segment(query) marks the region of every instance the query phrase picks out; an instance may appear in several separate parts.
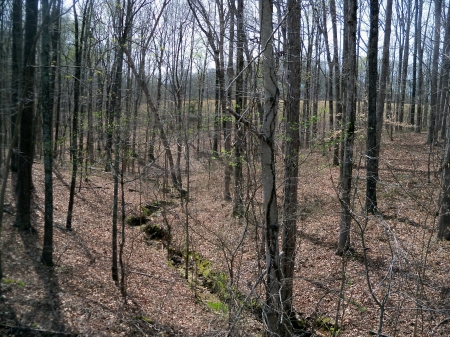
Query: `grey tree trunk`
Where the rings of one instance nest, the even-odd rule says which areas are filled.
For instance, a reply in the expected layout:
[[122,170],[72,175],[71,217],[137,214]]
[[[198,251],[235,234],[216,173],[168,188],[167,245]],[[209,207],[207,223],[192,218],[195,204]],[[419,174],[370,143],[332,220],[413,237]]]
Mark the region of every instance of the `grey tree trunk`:
[[432,144],[437,141],[437,125],[436,125],[438,113],[439,106],[438,97],[438,84],[439,64],[440,48],[441,22],[441,18],[442,0],[435,0],[435,17],[434,40],[433,54],[432,65],[431,84],[431,88],[430,105],[431,105],[430,116],[429,128],[428,133],[427,144]]
[[406,89],[406,85],[408,73],[409,51],[410,53],[409,46],[409,38],[411,26],[411,18],[412,4],[410,0],[406,3],[407,9],[407,15],[405,25],[406,23],[405,39],[403,53],[401,68],[401,82],[400,89],[398,107],[397,105],[398,113],[398,120],[399,124],[398,126],[398,130],[403,130],[404,114],[405,103]]
[[285,134],[284,191],[283,215],[282,250],[284,254],[281,258],[282,282],[282,289],[281,293],[283,306],[284,322],[282,329],[285,336],[291,336],[293,333],[291,321],[295,319],[295,314],[293,308],[293,286],[296,251],[297,216],[298,172],[299,150],[300,145],[299,130],[301,60],[300,17],[301,13],[300,0],[288,0],[287,5],[287,91],[285,113]]
[[376,190],[378,174],[378,160],[376,159],[377,153],[376,149],[378,144],[377,137],[377,92],[378,70],[377,60],[378,42],[378,31],[379,9],[378,0],[370,0],[370,29],[369,38],[368,61],[368,72],[367,76],[368,84],[368,118],[367,141],[367,150],[366,165],[367,169],[366,188],[366,212],[374,214],[377,210],[377,197]]
[[[23,45],[22,22],[22,0],[13,0],[12,17],[12,31],[11,60],[11,69],[13,74],[22,74],[23,58],[23,50],[22,43]],[[15,131],[18,111],[19,97],[23,83],[23,78],[20,76],[11,76],[11,129],[11,139],[13,139]],[[11,160],[11,172],[17,172],[18,166],[17,151],[13,151],[13,156]],[[17,148],[17,140],[15,144],[12,145]]]
[[282,307],[280,295],[281,282],[280,263],[278,240],[279,228],[277,202],[275,175],[275,147],[274,140],[279,94],[279,90],[277,86],[277,82],[272,34],[273,30],[273,0],[260,0],[260,7],[261,37],[261,47],[263,51],[263,58],[262,65],[264,88],[264,110],[261,133],[261,139],[260,143],[261,149],[264,224],[265,228],[266,262],[266,307],[264,311],[264,318],[268,331],[268,336],[277,336],[280,332],[280,326],[282,314]]
[[[417,88],[417,93],[418,97],[417,104],[417,113],[415,131],[416,133],[420,133],[422,128],[422,118],[423,110],[422,106],[423,102],[423,51],[424,49],[422,45],[422,25],[416,25],[416,33],[418,53],[418,64],[417,75],[418,79]],[[422,18],[423,0],[419,0],[418,9],[417,8],[418,14],[418,22],[422,22]]]
[[[443,154],[442,166],[442,182],[440,215],[438,223],[438,227],[437,240],[450,240],[450,119],[447,115],[446,124],[446,131],[445,146]],[[443,62],[444,72],[448,78],[450,71],[450,62],[449,58],[450,52],[450,18],[447,14],[446,30],[445,35],[446,39],[444,41],[444,58]]]
[[[236,16],[237,34],[236,57],[236,72],[238,77],[236,79],[236,114],[241,115],[244,108],[245,85],[243,72],[244,68],[244,45],[245,41],[244,20],[244,0],[238,0],[237,9],[234,13]],[[233,215],[239,217],[244,215],[243,192],[243,169],[244,143],[245,139],[244,126],[237,118],[235,124],[235,147],[234,158],[235,162],[234,171],[234,204]]]
[[[73,212],[76,177],[78,170],[78,153],[77,149],[78,127],[79,112],[80,108],[81,76],[81,61],[83,46],[83,26],[80,33],[79,27],[78,16],[76,10],[76,1],[74,0],[73,4],[75,35],[75,63],[74,86],[73,94],[74,96],[74,109],[72,119],[71,155],[72,157],[72,170],[69,200],[66,224],[66,230],[72,230],[72,218]],[[85,9],[89,6],[87,1]]]
[[414,36],[413,59],[413,66],[412,75],[413,75],[411,87],[411,93],[410,116],[410,123],[412,127],[412,130],[414,130],[415,120],[416,103],[417,75],[417,63],[418,45],[417,41],[418,41],[419,22],[418,19],[419,15],[418,6],[418,0],[415,0],[415,4],[414,23],[415,27]]
[[38,16],[38,0],[26,0],[25,34],[24,43],[23,74],[24,82],[28,82],[24,86],[26,90],[26,97],[23,105],[21,122],[20,123],[20,134],[19,149],[20,155],[18,159],[17,192],[17,210],[15,226],[22,230],[32,230],[31,219],[31,200],[32,178],[33,148],[33,130],[34,108],[34,75],[36,47],[36,40]]
[[41,46],[41,105],[43,129],[44,162],[45,186],[45,204],[44,227],[44,239],[42,257],[42,262],[48,266],[53,266],[53,192],[52,169],[53,162],[52,145],[52,119],[53,101],[51,93],[50,62],[51,37],[50,34],[50,8],[48,0],[41,0],[42,10],[42,23]]
[[[330,12],[332,25],[333,37],[333,54],[334,76],[335,76],[334,81],[335,82],[334,89],[336,105],[336,123],[335,130],[338,130],[341,126],[343,110],[342,98],[341,87],[341,78],[339,62],[338,41],[337,19],[336,8],[335,0],[330,0]],[[340,159],[339,151],[341,138],[339,136],[334,142],[333,165],[339,165]]]
[[352,180],[353,158],[354,136],[355,129],[356,109],[356,48],[357,14],[357,0],[345,0],[344,5],[344,12],[346,13],[345,22],[346,45],[344,42],[344,51],[347,55],[345,57],[344,71],[346,90],[346,97],[344,125],[343,157],[341,175],[341,195],[340,199],[341,205],[340,232],[336,254],[341,255],[350,248],[350,243],[351,207],[351,196]]
[[[391,31],[392,13],[393,0],[388,0],[386,6],[386,21],[385,26],[381,68],[380,72],[379,87],[377,107],[377,116],[376,137],[377,141],[376,152],[374,155],[377,162],[376,166],[378,167],[381,139],[383,122],[384,118],[384,107],[386,98],[388,78],[389,76],[389,62],[390,40]],[[376,174],[376,178],[378,181],[378,168]]]

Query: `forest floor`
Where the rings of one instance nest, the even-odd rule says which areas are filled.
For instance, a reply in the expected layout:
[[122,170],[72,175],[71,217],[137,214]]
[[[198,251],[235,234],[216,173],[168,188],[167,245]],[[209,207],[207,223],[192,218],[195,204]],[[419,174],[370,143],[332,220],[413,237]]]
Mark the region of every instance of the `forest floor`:
[[[124,298],[111,276],[111,240],[113,193],[113,177],[99,168],[90,170],[77,185],[72,232],[65,230],[71,166],[56,163],[54,171],[54,267],[44,267],[40,261],[44,228],[44,185],[42,160],[37,159],[33,167],[33,222],[38,233],[22,232],[13,227],[15,208],[11,182],[8,186],[1,243],[4,274],[1,286],[0,311],[0,336],[50,336],[78,335],[90,336],[225,336],[232,325],[230,336],[262,336],[264,329],[258,305],[265,296],[261,282],[264,266],[257,227],[261,191],[258,177],[249,186],[248,210],[254,210],[258,217],[238,218],[232,217],[233,203],[223,201],[223,175],[220,160],[212,161],[209,157],[198,158],[192,153],[187,206],[163,186],[164,165],[140,167],[139,172],[124,174],[125,216],[142,215],[143,206],[158,202],[164,206],[144,219],[171,231],[173,253],[185,250],[186,221],[188,223],[190,255],[189,283],[184,277],[182,256],[168,261],[167,236],[161,240],[150,240],[140,226],[125,226],[124,258],[126,294]],[[354,171],[354,220],[351,234],[353,251],[343,258],[335,255],[339,230],[339,202],[336,190],[340,168],[330,166],[330,152],[317,149],[302,153],[299,181],[299,217],[293,304],[300,319],[312,336],[331,336],[335,326],[339,336],[368,336],[380,326],[380,304],[384,307],[382,336],[449,336],[450,318],[450,242],[436,242],[439,183],[438,164],[441,148],[436,148],[431,155],[430,182],[428,176],[429,147],[425,143],[425,134],[402,133],[383,143],[378,200],[382,216],[363,217],[365,181],[363,144],[357,144]],[[279,182],[282,181],[282,161],[279,157]],[[121,206],[119,193],[119,220]]]

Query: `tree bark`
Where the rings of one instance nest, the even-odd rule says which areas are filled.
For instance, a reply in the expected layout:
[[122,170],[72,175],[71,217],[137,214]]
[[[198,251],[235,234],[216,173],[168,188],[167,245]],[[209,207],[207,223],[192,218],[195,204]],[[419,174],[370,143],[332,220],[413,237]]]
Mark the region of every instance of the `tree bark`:
[[[41,51],[41,103],[43,134],[44,160],[45,190],[45,203],[44,226],[44,239],[42,257],[42,262],[48,266],[53,266],[53,192],[52,169],[53,162],[52,145],[52,118],[53,102],[51,90],[52,85],[50,75],[50,51],[51,47],[50,24],[50,8],[48,0],[42,0],[42,18]],[[56,67],[56,64],[51,66]]]
[[282,299],[284,319],[283,332],[285,336],[290,336],[293,334],[291,321],[295,318],[293,307],[293,285],[296,250],[297,216],[298,200],[297,202],[298,186],[298,167],[300,142],[299,133],[300,92],[301,74],[300,17],[301,13],[300,0],[288,0],[287,6],[287,92],[285,114],[286,121],[285,124],[285,136],[284,183],[283,221],[282,244],[282,250],[284,254],[281,258],[282,282],[282,289],[281,293]]
[[[341,78],[339,62],[338,39],[337,22],[336,7],[335,0],[330,0],[330,11],[332,27],[333,35],[333,52],[334,78],[335,83],[334,87],[336,106],[336,124],[335,131],[342,127],[341,126],[343,110],[342,98],[341,87]],[[341,142],[341,135],[335,138],[334,144],[333,165],[339,165],[340,159],[339,151]]]
[[[445,144],[442,163],[442,184],[440,214],[438,225],[437,240],[450,240],[450,119],[447,115],[446,124],[446,133]],[[450,17],[447,15],[445,38],[444,42],[443,63],[444,72],[448,78],[450,71],[450,61],[449,57],[450,53]]]
[[378,173],[378,162],[376,159],[377,153],[376,149],[378,144],[377,138],[377,92],[378,70],[377,60],[378,42],[378,31],[379,9],[378,0],[370,0],[370,29],[369,38],[368,61],[368,72],[367,76],[368,84],[368,118],[367,141],[367,150],[366,165],[367,169],[366,188],[366,205],[365,203],[366,212],[374,214],[377,210],[377,198],[376,189]]
[[[22,44],[23,40],[22,31],[22,0],[13,0],[12,17],[12,34],[11,57],[11,68],[12,74],[22,74],[23,58],[23,49]],[[10,112],[11,120],[11,139],[14,138],[15,127],[17,119],[19,98],[24,79],[20,76],[11,76],[11,114]],[[13,151],[13,156],[11,160],[11,172],[17,172],[18,164],[17,150]],[[17,146],[17,140],[13,145],[15,149]]]
[[392,12],[393,0],[388,0],[386,6],[386,21],[385,26],[383,47],[382,56],[382,61],[379,80],[379,89],[377,103],[377,120],[376,133],[377,145],[375,149],[376,151],[374,155],[376,161],[377,161],[376,165],[377,169],[376,174],[376,180],[378,180],[378,167],[380,150],[382,131],[383,122],[384,118],[384,107],[386,98],[388,78],[389,76],[389,62],[390,40],[391,30]]
[[22,116],[20,126],[20,134],[19,149],[20,155],[18,160],[17,205],[17,210],[15,226],[22,230],[33,230],[31,223],[31,205],[32,183],[33,145],[34,93],[34,75],[36,47],[36,40],[38,16],[38,0],[26,0],[26,7],[25,29],[24,50],[24,60],[23,74],[24,82],[28,82],[26,96],[22,112]]
[[344,29],[344,35],[346,35],[346,43],[344,43],[344,51],[347,55],[344,58],[344,72],[346,87],[346,102],[345,107],[343,153],[343,158],[341,174],[341,188],[342,190],[340,199],[341,205],[340,230],[338,244],[337,254],[341,255],[350,248],[350,243],[351,207],[352,171],[353,167],[353,153],[356,111],[356,48],[357,14],[357,0],[345,0],[344,5],[344,13],[346,13]]
[[430,106],[431,104],[429,128],[427,140],[427,144],[434,144],[437,140],[437,125],[436,125],[438,113],[439,106],[438,97],[438,80],[439,66],[441,25],[441,18],[442,0],[435,0],[435,21],[434,38],[433,57],[432,62],[431,85]]
[[261,38],[261,47],[263,51],[263,58],[262,65],[264,88],[264,110],[260,144],[261,148],[262,179],[263,191],[263,200],[265,235],[266,253],[266,268],[267,272],[266,289],[266,297],[265,320],[269,336],[277,336],[280,332],[280,326],[282,314],[282,308],[280,295],[281,279],[279,261],[280,263],[278,240],[279,228],[277,202],[275,175],[275,149],[274,138],[278,105],[279,91],[277,84],[273,42],[272,36],[273,28],[272,22],[273,18],[273,0],[260,0]]
[[[81,79],[81,61],[83,46],[83,28],[79,32],[79,27],[78,16],[76,10],[76,1],[74,0],[73,4],[75,35],[75,62],[74,85],[73,93],[74,97],[74,109],[72,119],[71,155],[72,157],[72,169],[70,190],[66,226],[66,230],[72,230],[72,221],[74,201],[76,178],[78,170],[78,153],[77,149],[78,131],[78,124],[80,105]],[[85,5],[85,10],[88,8],[89,0]]]
[[[233,11],[236,16],[237,32],[236,59],[236,71],[237,75],[236,82],[236,103],[235,108],[238,115],[242,114],[244,106],[245,87],[243,69],[244,71],[244,45],[245,41],[244,20],[244,0],[238,0],[237,9],[236,11],[233,5]],[[244,216],[243,193],[243,170],[244,142],[245,140],[244,125],[236,118],[235,127],[234,164],[234,203],[233,216]]]

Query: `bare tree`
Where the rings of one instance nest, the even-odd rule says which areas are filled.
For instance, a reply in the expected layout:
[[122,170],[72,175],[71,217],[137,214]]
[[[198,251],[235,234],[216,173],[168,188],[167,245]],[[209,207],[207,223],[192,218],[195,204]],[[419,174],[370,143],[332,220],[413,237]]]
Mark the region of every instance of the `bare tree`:
[[[438,225],[438,229],[437,238],[440,240],[450,240],[450,119],[447,115],[446,123],[447,121],[446,132],[445,145],[441,167],[442,167],[442,187],[440,201],[441,202],[440,209],[440,215]],[[447,75],[450,73],[450,18],[447,14],[447,20],[445,30],[446,30],[445,34],[446,38],[444,41],[443,65],[444,71]],[[445,103],[448,107],[448,102]]]
[[275,175],[275,129],[278,106],[279,92],[276,73],[273,40],[273,0],[262,0],[260,2],[261,44],[263,58],[262,65],[264,88],[264,113],[260,139],[262,172],[263,198],[266,254],[266,270],[267,274],[266,287],[266,306],[264,314],[264,319],[267,326],[269,336],[274,336],[278,335],[280,331],[281,315],[282,307],[280,295],[281,284],[280,261],[278,241],[279,227]]
[[[66,224],[66,230],[72,230],[72,220],[74,203],[74,199],[76,183],[76,178],[78,170],[78,153],[77,149],[79,118],[81,83],[81,67],[84,36],[84,19],[80,32],[79,25],[79,20],[76,8],[76,1],[74,0],[73,5],[75,36],[75,62],[74,85],[74,89],[73,93],[74,99],[74,111],[72,117],[72,128],[71,147],[72,169],[69,200]],[[83,19],[86,17],[86,12],[89,7],[89,1],[86,2],[84,9]]]
[[[22,1],[18,0],[13,0],[12,17],[12,34],[11,57],[11,66],[13,74],[20,74],[22,71],[23,61],[23,48],[22,19]],[[19,97],[23,83],[23,78],[20,76],[11,76],[11,129],[11,138],[14,138],[15,126],[17,120]],[[17,172],[18,159],[17,156],[17,151],[14,151],[11,161],[11,172]],[[13,144],[14,147],[17,147],[17,144]]]
[[439,64],[440,48],[441,24],[441,20],[442,0],[435,0],[435,17],[434,38],[433,55],[432,62],[431,85],[431,92],[430,103],[431,107],[430,116],[429,128],[428,133],[427,144],[432,144],[437,141],[437,120],[439,111],[438,92],[438,84]]
[[379,10],[379,5],[377,0],[370,0],[370,29],[369,38],[368,61],[367,77],[368,81],[368,114],[367,137],[367,156],[366,160],[367,164],[366,193],[366,203],[365,208],[368,213],[373,213],[377,212],[377,207],[376,180],[378,176],[378,162],[376,159],[377,153],[376,149],[378,143],[377,138],[377,92],[378,70],[377,59],[378,61],[378,32]]
[[22,112],[22,116],[20,126],[19,156],[18,163],[17,202],[17,211],[15,224],[19,229],[26,230],[32,230],[31,217],[32,166],[33,160],[33,130],[34,102],[33,98],[34,94],[34,83],[36,44],[38,16],[38,0],[26,0],[25,34],[24,43],[23,74],[24,82],[28,82],[28,85],[24,86],[26,90],[26,94]]
[[356,113],[356,49],[357,15],[357,0],[344,0],[344,7],[345,18],[344,33],[345,37],[344,44],[344,72],[346,91],[346,97],[344,125],[343,158],[341,174],[341,195],[340,197],[341,207],[340,232],[336,254],[341,255],[350,248],[351,203],[352,174],[353,166],[353,154]]
[[50,24],[51,22],[50,7],[48,0],[42,0],[42,14],[43,18],[42,23],[41,46],[41,104],[43,131],[44,162],[45,180],[45,202],[44,231],[44,240],[42,256],[42,261],[45,265],[49,266],[53,265],[53,191],[52,168],[53,164],[52,143],[52,120],[53,100],[51,91],[52,87],[50,72],[50,57],[51,43]]
[[297,199],[298,189],[298,170],[300,139],[299,140],[300,87],[301,77],[300,79],[301,57],[300,21],[301,9],[299,0],[288,0],[287,5],[287,87],[285,114],[285,150],[283,219],[282,248],[283,254],[281,258],[282,282],[282,293],[281,291],[284,319],[284,336],[293,335],[291,320],[295,319],[293,307],[293,287],[296,252],[297,214],[298,203]]

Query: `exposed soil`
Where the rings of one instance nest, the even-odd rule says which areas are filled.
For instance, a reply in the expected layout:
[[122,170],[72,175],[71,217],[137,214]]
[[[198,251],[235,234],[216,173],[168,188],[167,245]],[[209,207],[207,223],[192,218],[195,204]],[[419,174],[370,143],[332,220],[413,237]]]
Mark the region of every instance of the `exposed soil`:
[[[233,319],[222,306],[209,304],[219,301],[202,283],[196,265],[192,256],[189,270],[190,282],[186,281],[181,267],[168,260],[167,246],[182,253],[185,249],[185,222],[189,223],[190,249],[209,261],[213,269],[233,277],[233,287],[245,296],[254,290],[248,298],[257,303],[264,299],[264,289],[260,282],[265,260],[258,254],[261,247],[258,230],[261,191],[258,177],[254,177],[248,191],[254,202],[247,204],[249,210],[255,210],[258,218],[232,218],[233,203],[223,201],[222,162],[192,155],[187,210],[175,193],[163,185],[164,171],[159,167],[138,168],[144,174],[126,173],[124,187],[126,217],[143,215],[147,224],[157,224],[171,235],[148,239],[140,226],[126,225],[124,259],[127,295],[124,299],[111,277],[111,240],[113,188],[112,174],[93,168],[77,185],[72,232],[65,229],[71,166],[56,166],[54,172],[54,268],[44,267],[40,262],[44,220],[43,166],[39,158],[34,165],[33,221],[38,233],[21,232],[12,226],[16,207],[9,184],[6,198],[8,213],[4,214],[2,238],[4,278],[1,285],[0,330],[4,336],[62,336],[225,336]],[[384,143],[378,192],[381,216],[363,217],[361,210],[364,204],[365,174],[362,144],[357,144],[354,174],[356,187],[354,205],[355,219],[352,231],[352,252],[343,258],[335,255],[339,226],[339,203],[337,195],[339,168],[329,166],[331,152],[322,153],[320,149],[302,152],[299,181],[298,236],[294,304],[299,316],[314,336],[331,336],[336,316],[340,336],[367,336],[379,328],[380,307],[375,302],[386,300],[383,318],[383,335],[392,336],[449,336],[450,318],[450,242],[436,242],[439,183],[438,162],[441,149],[435,149],[431,157],[430,178],[428,183],[428,150],[424,135],[406,133]],[[259,316],[243,309],[232,336],[261,336],[265,330]],[[145,215],[143,206],[162,201],[161,207]],[[242,299],[228,304],[233,316],[242,303]],[[282,181],[282,170],[279,166],[279,187]],[[367,274],[370,278],[372,296],[368,287]]]

